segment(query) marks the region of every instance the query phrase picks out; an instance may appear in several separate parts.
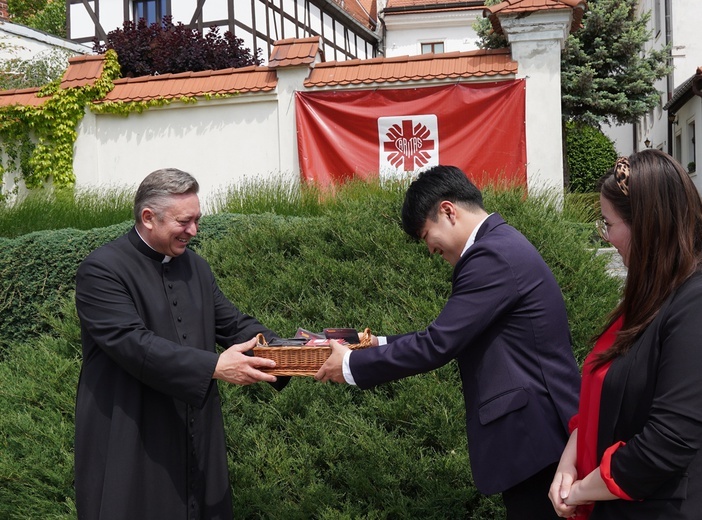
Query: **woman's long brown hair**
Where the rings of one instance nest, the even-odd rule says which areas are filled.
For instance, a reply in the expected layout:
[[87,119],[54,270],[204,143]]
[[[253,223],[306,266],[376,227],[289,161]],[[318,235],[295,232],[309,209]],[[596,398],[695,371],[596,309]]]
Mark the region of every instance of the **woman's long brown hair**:
[[610,202],[616,212],[630,228],[630,248],[628,256],[628,272],[623,291],[623,298],[610,315],[605,331],[622,315],[625,319],[613,345],[600,356],[596,364],[600,365],[627,352],[634,342],[653,320],[668,297],[700,267],[702,259],[702,203],[699,193],[685,170],[667,154],[654,148],[633,154],[629,158],[631,173],[628,180],[628,196],[624,193],[616,181],[613,169],[600,180],[600,194]]

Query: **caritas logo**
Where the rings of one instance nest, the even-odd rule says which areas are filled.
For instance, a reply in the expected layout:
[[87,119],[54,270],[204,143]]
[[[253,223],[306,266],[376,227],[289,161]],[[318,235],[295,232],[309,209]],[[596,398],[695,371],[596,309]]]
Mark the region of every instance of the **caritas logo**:
[[403,174],[439,164],[439,145],[437,116],[432,114],[418,115],[383,117],[378,118],[378,132],[380,145],[379,154],[380,159],[379,170],[381,177],[395,177]]

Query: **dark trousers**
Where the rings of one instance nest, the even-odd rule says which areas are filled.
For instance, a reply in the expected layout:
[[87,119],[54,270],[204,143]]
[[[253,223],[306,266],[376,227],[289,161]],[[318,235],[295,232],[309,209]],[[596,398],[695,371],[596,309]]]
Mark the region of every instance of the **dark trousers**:
[[556,462],[532,476],[502,493],[503,500],[507,513],[506,520],[544,520],[559,519],[548,496],[548,492],[557,468]]

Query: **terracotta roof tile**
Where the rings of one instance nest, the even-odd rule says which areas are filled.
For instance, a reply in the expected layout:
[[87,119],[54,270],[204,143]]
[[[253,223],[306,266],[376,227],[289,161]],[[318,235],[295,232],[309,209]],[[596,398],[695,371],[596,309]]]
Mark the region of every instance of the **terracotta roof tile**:
[[85,86],[100,78],[103,70],[104,60],[104,55],[85,55],[69,58],[69,64],[61,82],[61,87],[65,89],[68,88]]
[[323,60],[323,55],[321,51],[321,37],[311,37],[313,38],[277,40],[275,43],[269,59],[268,66],[272,68],[278,68],[288,66],[308,65],[314,63],[319,59]]
[[50,97],[38,97],[39,88],[29,88],[26,89],[0,90],[0,107],[19,105],[28,106],[39,106],[46,102]]
[[[517,63],[513,61],[507,49],[499,49],[374,59],[337,62],[307,62],[310,71],[305,87],[325,87],[337,85],[362,85],[442,79],[475,78],[485,78],[514,75],[517,71]],[[126,102],[159,99],[176,99],[182,96],[202,96],[206,94],[225,94],[273,91],[277,85],[277,71],[271,67],[250,66],[243,68],[118,79],[114,81],[114,89],[96,103],[121,101]],[[102,69],[102,56],[89,56],[72,59],[64,79],[65,84],[75,86],[94,80]],[[288,49],[271,54],[279,58],[278,67],[294,63],[291,58],[311,60],[310,56],[319,56],[312,50],[320,44],[318,38],[279,42]],[[38,89],[21,90],[0,92],[0,106],[19,104],[36,106],[42,104],[46,98],[37,98]]]
[[517,73],[517,63],[513,61],[507,49],[499,49],[439,54],[428,54],[417,56],[405,56],[390,58],[377,58],[369,60],[352,60],[341,62],[330,62],[318,64],[312,69],[308,78],[304,83],[306,87],[325,87],[337,85],[359,85],[377,83],[388,83],[453,78],[487,77],[511,75]]
[[216,71],[190,72],[133,78],[126,78],[115,80],[115,87],[104,99],[97,102],[134,101],[145,101],[159,98],[172,99],[184,96],[202,96],[206,94],[228,94],[250,92],[265,92],[275,90],[277,83],[277,77],[275,71],[266,67],[251,66],[237,69],[224,69]]
[[378,17],[377,16],[377,0],[360,0],[360,4],[369,15],[372,21],[376,21]]
[[330,0],[335,3],[363,26],[370,29],[375,29],[376,24],[376,20],[370,16],[370,10],[366,9],[361,2],[363,0]]
[[519,13],[529,13],[546,10],[573,9],[573,19],[571,25],[571,32],[574,32],[581,27],[582,18],[587,5],[586,0],[506,0],[496,5],[486,7],[483,13],[485,17],[489,18],[495,31],[502,34],[502,27],[496,14]]

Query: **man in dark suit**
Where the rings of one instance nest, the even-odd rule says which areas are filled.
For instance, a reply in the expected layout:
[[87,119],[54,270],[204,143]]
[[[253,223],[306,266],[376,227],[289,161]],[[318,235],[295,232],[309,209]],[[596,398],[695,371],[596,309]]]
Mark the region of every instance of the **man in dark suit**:
[[332,354],[316,375],[317,380],[354,384],[364,389],[412,375],[430,371],[456,358],[463,383],[470,460],[476,487],[485,494],[502,493],[509,519],[539,520],[556,517],[547,495],[556,466],[568,437],[567,422],[577,411],[580,374],[573,355],[564,301],[556,279],[531,243],[497,214],[488,215],[483,206],[481,193],[457,167],[437,166],[420,174],[407,191],[402,211],[402,225],[406,233],[425,242],[431,253],[438,253],[454,267],[452,292],[442,312],[425,330],[396,336],[373,338],[374,348],[352,351],[337,343],[333,344]]

